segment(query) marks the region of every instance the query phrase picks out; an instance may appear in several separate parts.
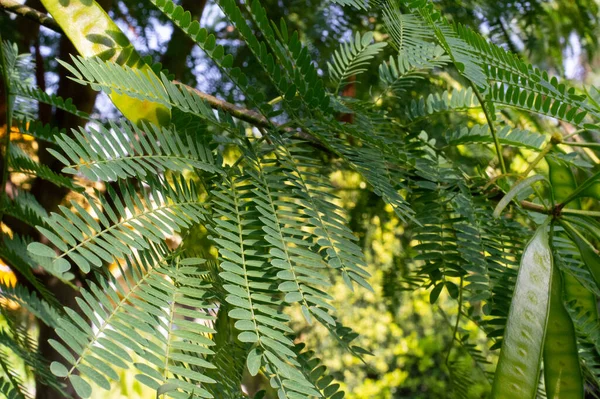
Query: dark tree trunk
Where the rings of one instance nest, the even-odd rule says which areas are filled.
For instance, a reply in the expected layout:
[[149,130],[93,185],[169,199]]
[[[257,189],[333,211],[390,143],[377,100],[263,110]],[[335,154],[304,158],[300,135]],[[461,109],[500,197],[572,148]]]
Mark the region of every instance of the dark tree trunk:
[[[86,86],[81,85],[67,78],[65,71],[62,67],[59,71],[59,87],[56,93],[64,98],[71,98],[78,108],[87,113],[91,113],[95,103],[97,93]],[[43,179],[36,179],[32,185],[31,192],[45,209],[49,211],[56,211],[68,192],[65,188],[58,187]],[[71,288],[61,282],[53,276],[45,275],[41,279],[62,305],[78,310],[76,299],[77,293]],[[50,362],[57,361],[62,362],[65,360],[48,343],[49,339],[60,340],[53,329],[40,322],[38,346],[40,354]],[[56,110],[52,121],[53,125],[69,130],[85,125],[86,121],[76,116],[61,110]],[[39,162],[46,165],[58,173],[63,166],[48,151],[48,146],[40,141],[38,153]],[[64,399],[64,396],[48,388],[37,381],[36,386],[36,399]],[[66,36],[62,36],[60,42],[59,59],[70,60],[70,54],[77,54],[77,52]],[[109,10],[113,0],[96,0],[105,10]],[[73,397],[77,397],[72,387],[68,385],[68,391]],[[43,61],[36,51],[36,63]],[[43,117],[47,111],[42,108],[39,115]],[[45,239],[39,235],[40,240]],[[37,4],[40,0],[34,0]]]
[[[161,60],[164,66],[180,80],[184,80],[188,69],[185,61],[195,45],[183,32],[176,28],[167,47],[167,51]],[[57,94],[64,98],[71,98],[80,110],[91,113],[95,102],[97,93],[86,87],[72,81],[66,77],[66,72],[62,67],[59,71],[59,86]],[[19,20],[19,31],[24,33],[20,47],[22,51],[32,51],[36,64],[36,79],[39,87],[45,90],[44,70],[43,59],[39,51],[39,40],[40,30],[38,26],[32,26],[30,21]],[[31,188],[31,192],[45,209],[50,212],[57,210],[69,191],[42,179],[35,179]],[[51,122],[53,125],[68,130],[84,125],[86,121],[62,110],[56,110],[53,116],[51,107],[40,104],[39,112],[40,120],[45,123]],[[77,310],[76,298],[77,293],[54,277],[49,275],[40,275],[40,279],[55,296],[62,305]],[[50,362],[57,361],[62,362],[65,360],[48,343],[49,339],[60,340],[53,330],[40,322],[38,346],[41,356]],[[48,144],[39,141],[38,155],[40,163],[44,164],[58,173],[63,166],[48,151]],[[183,0],[182,4],[185,9],[190,11],[194,17],[200,19],[206,4],[206,0]],[[64,399],[64,395],[57,393],[37,381],[36,386],[36,399]],[[60,40],[59,59],[70,60],[69,55],[78,53],[67,38],[63,36]],[[22,233],[26,233],[41,241],[46,241],[44,237],[38,234],[35,230],[23,229]],[[40,0],[27,0],[27,6],[43,11]],[[113,0],[96,0],[105,10],[109,10]],[[70,385],[67,392],[73,397],[78,398]],[[5,109],[0,100],[0,118]]]
[[[187,83],[190,83],[186,76],[188,69],[186,61],[195,45],[195,44],[182,30],[175,27],[166,51],[161,60],[163,67],[167,69],[174,75],[177,80]],[[207,0],[183,0],[181,6],[186,10],[190,12],[193,18],[200,20],[207,2]]]

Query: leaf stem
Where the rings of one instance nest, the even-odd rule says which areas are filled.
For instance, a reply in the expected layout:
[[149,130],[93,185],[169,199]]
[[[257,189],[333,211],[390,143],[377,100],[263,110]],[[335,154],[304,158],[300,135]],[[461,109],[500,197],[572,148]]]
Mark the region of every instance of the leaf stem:
[[581,129],[574,131],[574,132],[563,137],[563,140],[566,140],[582,133],[588,130],[585,129]]
[[283,96],[279,96],[274,98],[267,103],[270,105],[274,105],[282,101],[283,100]]
[[522,179],[528,176],[542,159],[553,149],[555,145],[561,143],[560,139],[553,136],[551,140],[542,150],[534,160],[530,164],[526,171],[522,175]]
[[460,320],[462,312],[463,294],[463,278],[461,275],[460,280],[459,294],[458,303],[458,310],[456,322],[454,326],[453,331],[452,338],[447,351],[445,362],[446,366],[450,371],[449,362],[451,353],[457,334]]
[[549,209],[541,205],[536,204],[528,201],[521,201],[520,204],[522,208],[531,211],[539,213],[548,215],[552,214],[553,210],[554,209]]
[[564,214],[580,215],[596,217],[600,217],[600,211],[596,211],[582,210],[566,208],[561,210],[561,213]]
[[497,134],[492,118],[486,105],[485,106],[485,101],[479,90],[474,83],[470,81],[471,86],[481,105],[483,111],[485,115],[494,142],[495,148],[499,161],[502,174],[507,174],[507,170],[502,154],[502,148],[499,140]]
[[600,143],[589,143],[583,142],[585,143],[571,142],[565,142],[562,144],[568,145],[574,147],[596,148],[599,148],[600,150]]

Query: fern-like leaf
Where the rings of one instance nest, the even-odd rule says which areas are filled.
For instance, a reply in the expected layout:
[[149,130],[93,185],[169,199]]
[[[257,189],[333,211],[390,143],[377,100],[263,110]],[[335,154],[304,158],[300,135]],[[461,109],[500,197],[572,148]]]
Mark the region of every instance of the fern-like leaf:
[[288,186],[299,195],[302,211],[307,217],[306,223],[315,228],[316,244],[320,247],[320,251],[331,268],[340,270],[345,283],[352,289],[352,280],[368,289],[372,289],[366,279],[370,276],[366,270],[366,264],[363,253],[356,243],[356,238],[346,224],[346,220],[341,214],[341,209],[334,203],[335,198],[330,192],[326,191],[331,189],[330,185],[314,172],[317,166],[312,158],[306,155],[306,149],[291,143],[277,145],[275,151],[281,163],[287,170]]
[[70,98],[66,100],[59,96],[49,94],[37,88],[25,86],[16,83],[12,88],[16,95],[34,100],[39,103],[44,103],[65,111],[84,119],[89,119],[89,115],[86,113],[77,109]]
[[423,75],[429,70],[446,65],[450,60],[441,47],[435,45],[427,44],[422,47],[415,47],[408,50],[404,50],[399,53],[397,58],[391,57],[387,63],[382,63],[379,68],[379,73],[380,79],[384,87],[384,93],[391,92],[398,94],[404,91],[418,80],[423,79]]
[[48,216],[46,211],[33,195],[28,192],[19,190],[15,192],[12,200],[6,196],[0,197],[0,209],[3,213],[31,226],[42,225],[44,224],[43,218]]
[[74,191],[83,191],[82,187],[77,186],[73,180],[59,174],[55,172],[46,165],[38,163],[31,158],[19,147],[13,144],[9,145],[9,152],[8,165],[12,173],[20,173],[41,178],[50,182],[60,187],[64,187]]
[[410,105],[406,110],[407,117],[413,121],[437,114],[442,114],[448,112],[461,112],[473,108],[481,107],[481,106],[471,88],[455,90],[451,92],[445,91],[441,94],[430,94],[426,97],[422,97],[417,100],[412,100]]
[[231,129],[229,123],[221,123],[203,98],[195,92],[168,80],[165,74],[160,72],[160,77],[153,74],[146,74],[137,69],[124,66],[108,61],[103,61],[97,58],[73,57],[74,66],[61,61],[62,65],[70,71],[72,75],[71,79],[83,85],[89,85],[92,89],[104,91],[109,94],[114,92],[142,100],[157,103],[169,108],[176,108],[182,111],[193,115],[226,130]]
[[266,267],[266,262],[261,243],[262,230],[257,225],[259,214],[252,204],[247,201],[248,182],[246,176],[237,176],[225,180],[215,193],[215,212],[222,217],[215,219],[214,237],[221,259],[220,267],[223,271],[219,276],[227,282],[223,287],[228,293],[226,300],[233,308],[229,313],[230,317],[237,320],[235,326],[240,332],[237,337],[240,341],[253,344],[253,348],[248,356],[247,363],[250,373],[255,376],[262,366],[278,391],[278,395],[283,398],[293,398],[300,395],[321,396],[300,370],[293,347],[293,340],[285,334],[293,332],[287,325],[289,318],[274,307],[280,303],[272,294],[270,288],[274,283],[274,273]]
[[[526,148],[535,151],[540,151],[547,140],[547,136],[539,133],[516,128],[514,129],[508,126],[505,126],[496,132],[499,141],[504,144],[521,148]],[[445,138],[448,144],[452,146],[461,144],[480,143],[487,143],[492,144],[493,140],[489,129],[489,125],[476,125],[472,128],[464,127],[456,130],[450,131],[446,134]]]
[[114,259],[132,254],[132,249],[143,250],[149,247],[148,242],[159,243],[163,241],[167,234],[178,231],[204,219],[203,205],[200,200],[193,184],[177,179],[171,183],[163,182],[155,179],[150,181],[149,193],[137,194],[134,185],[123,183],[119,185],[122,198],[109,186],[108,193],[111,203],[102,197],[98,205],[92,198],[88,202],[99,221],[74,201],[70,202],[78,214],[65,207],[61,207],[64,216],[53,214],[45,220],[49,228],[37,227],[62,253],[57,256],[54,250],[42,243],[31,243],[28,248],[30,252],[50,264],[50,271],[62,275],[70,269],[70,260],[85,272],[89,272],[92,266],[99,267],[105,263],[112,263]]
[[335,51],[331,62],[327,63],[335,89],[336,94],[350,76],[355,76],[365,71],[371,60],[386,46],[386,42],[372,43],[373,37],[372,32],[368,32],[361,36],[357,31],[354,38],[348,42],[341,44],[339,48]]
[[61,314],[57,309],[54,304],[50,304],[44,300],[39,298],[35,292],[29,292],[23,285],[9,286],[3,283],[0,283],[0,297],[10,300],[20,305],[49,327],[56,327],[58,319]]
[[392,43],[397,49],[400,54],[412,54],[417,53],[422,49],[426,49],[431,46],[431,42],[434,38],[434,34],[431,28],[425,24],[416,16],[412,14],[402,14],[399,9],[387,2],[382,2],[383,16],[384,23],[392,39]]
[[272,257],[270,261],[273,267],[280,270],[276,276],[284,282],[279,284],[278,289],[285,294],[284,300],[289,303],[300,302],[302,313],[308,322],[312,323],[312,316],[332,325],[336,324],[328,312],[336,310],[328,302],[331,298],[324,290],[331,285],[323,272],[326,266],[318,253],[313,252],[309,233],[304,233],[300,228],[303,223],[303,216],[299,208],[298,199],[294,192],[288,192],[285,182],[286,178],[276,160],[260,160],[256,154],[250,153],[247,158],[252,164],[255,170],[247,172],[252,176],[255,187],[252,191],[256,197],[254,201],[260,214],[259,219],[263,224],[262,229],[265,233],[265,238],[271,246],[270,253]]
[[213,306],[205,299],[207,286],[203,278],[204,273],[199,267],[204,261],[196,258],[181,258],[169,254],[166,248],[158,246],[129,257],[125,267],[121,266],[121,272],[125,280],[125,284],[118,283],[112,276],[98,277],[98,283],[90,283],[90,289],[81,291],[81,298],[77,298],[80,313],[70,309],[65,309],[69,317],[61,318],[57,332],[63,342],[51,340],[51,345],[65,358],[70,368],[58,362],[52,363],[52,372],[58,376],[69,378],[79,395],[85,398],[92,396],[92,388],[88,381],[105,389],[110,389],[110,381],[118,381],[118,375],[115,369],[126,369],[133,362],[131,354],[135,353],[142,360],[134,365],[138,373],[135,378],[145,385],[170,398],[180,399],[212,397],[202,386],[215,382],[203,374],[201,370],[215,367],[203,358],[213,352],[209,349],[213,344],[208,334],[215,333],[209,323],[212,318],[207,311]]
[[[7,262],[17,272],[26,279],[29,284],[36,290],[40,297],[53,307],[58,309],[59,303],[53,294],[37,277],[32,271],[36,264],[35,258],[30,256],[30,254],[27,250],[27,246],[31,243],[31,239],[23,237],[17,234],[13,234],[13,236],[4,235],[0,247],[0,257]],[[32,306],[36,301],[32,298]],[[6,295],[9,295],[9,290]]]
[[132,177],[145,178],[149,175],[157,175],[166,171],[182,172],[186,170],[197,169],[212,173],[221,173],[211,152],[187,135],[185,145],[178,134],[170,130],[149,125],[145,126],[143,130],[134,125],[124,123],[119,126],[112,122],[110,131],[103,127],[89,132],[81,129],[72,138],[64,134],[57,137],[57,141],[67,157],[54,150],[48,150],[65,165],[63,172],[72,174],[81,173],[90,180],[110,181]]
[[[403,2],[411,11],[414,15],[419,16],[422,22],[428,26],[435,36],[438,42],[446,51],[461,74],[476,86],[479,90],[486,90],[489,86],[486,76],[482,67],[470,46],[458,33],[454,26],[450,24],[443,15],[433,8],[433,4],[426,0],[403,0]],[[395,6],[390,4],[390,8]]]
[[[45,124],[36,120],[30,120],[26,118],[15,118],[13,122],[16,126],[20,134],[24,135],[31,136],[37,140],[41,140],[50,143],[56,143],[55,135],[66,132],[66,129],[60,129],[50,124]],[[12,142],[18,141],[10,139]]]
[[341,6],[350,6],[357,9],[362,10],[368,10],[370,6],[368,1],[366,2],[362,0],[333,0],[331,1]]
[[316,386],[321,394],[323,398],[340,399],[346,395],[340,388],[340,384],[336,382],[332,376],[327,373],[327,367],[322,364],[320,359],[316,358],[314,351],[304,350],[304,344],[296,344],[295,351],[298,355],[298,360],[304,370],[305,369],[310,378],[311,382]]

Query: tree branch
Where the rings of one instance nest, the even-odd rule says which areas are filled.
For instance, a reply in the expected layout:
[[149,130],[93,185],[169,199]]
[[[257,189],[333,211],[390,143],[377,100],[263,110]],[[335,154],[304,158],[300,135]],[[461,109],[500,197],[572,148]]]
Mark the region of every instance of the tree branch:
[[217,98],[204,92],[175,80],[173,83],[177,84],[201,98],[209,104],[214,109],[220,110],[230,114],[234,117],[259,127],[267,128],[272,126],[269,120],[268,120],[262,115],[255,111],[243,108],[236,105]]
[[217,109],[225,112],[231,115],[235,118],[249,123],[259,128],[269,128],[275,126],[287,132],[291,132],[298,137],[311,143],[317,147],[325,151],[330,152],[315,136],[303,131],[296,131],[290,127],[283,127],[273,123],[257,112],[252,110],[246,109],[217,98],[213,96],[175,80],[173,83],[177,84],[201,98],[209,104],[213,109]]
[[0,0],[0,9],[22,16],[50,29],[58,33],[63,33],[62,30],[56,21],[50,16],[32,8],[21,4],[14,0]]
[[540,205],[527,201],[521,201],[520,204],[524,209],[543,214],[550,215],[554,212],[554,209],[546,209],[544,206]]
[[[236,118],[242,120],[260,127],[267,127],[271,126],[270,122],[257,112],[243,108],[219,99],[211,95],[177,81],[173,82],[178,84],[197,95],[206,101],[212,108],[224,111]],[[53,18],[48,15],[26,6],[20,4],[14,0],[0,0],[0,8],[5,10],[27,18],[49,28],[58,33],[63,33],[60,27]]]
[[[228,113],[234,117],[249,123],[257,127],[267,128],[275,126],[279,127],[257,112],[249,109],[243,108],[196,89],[178,81],[173,82],[196,94],[209,104],[210,107]],[[60,27],[53,18],[48,15],[26,6],[20,4],[13,0],[0,0],[0,8],[5,10],[25,17],[59,33],[63,33]],[[303,131],[294,131],[295,135],[328,152],[328,150],[317,138]],[[290,132],[294,130],[287,126],[284,130]]]

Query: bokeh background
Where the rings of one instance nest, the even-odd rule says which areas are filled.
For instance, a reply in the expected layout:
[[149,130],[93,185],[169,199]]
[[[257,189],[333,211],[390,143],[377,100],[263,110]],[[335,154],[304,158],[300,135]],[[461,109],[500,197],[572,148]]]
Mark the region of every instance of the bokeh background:
[[[466,337],[463,345],[454,345],[452,352],[448,352],[458,309],[457,301],[444,291],[435,306],[430,306],[430,291],[410,284],[410,272],[419,263],[412,234],[380,199],[368,190],[359,176],[350,171],[331,173],[331,181],[367,256],[374,292],[358,289],[352,292],[339,280],[330,291],[342,322],[359,334],[356,343],[372,353],[360,359],[352,355],[322,328],[307,325],[299,312],[294,322],[303,339],[322,356],[322,360],[347,391],[347,398],[444,398],[454,391],[456,382],[470,381],[464,398],[484,398],[489,391],[488,373],[495,361],[479,328],[473,324],[461,325],[460,337]],[[496,43],[519,54],[534,64],[579,85],[600,83],[598,45],[600,14],[598,3],[593,0],[438,0],[438,5],[451,20],[478,28]],[[222,79],[217,68],[181,33],[175,30],[149,2],[133,0],[99,0],[142,54],[162,63],[178,80],[233,103],[244,105],[244,97]],[[102,122],[118,114],[105,95],[100,95],[67,79],[65,71],[56,61],[75,51],[64,37],[24,19],[19,19],[0,11],[0,32],[3,38],[17,43],[21,52],[31,52],[37,86],[75,101],[83,111],[90,111]],[[353,32],[375,31],[378,40],[384,40],[386,34],[373,16],[343,8],[327,0],[262,0],[271,20],[285,19],[290,29],[298,30],[302,41],[308,44],[322,74],[327,74],[326,62],[341,42],[351,37]],[[267,87],[266,78],[215,4],[210,0],[183,0],[178,2],[201,22],[235,58],[235,64],[246,70],[257,87]],[[446,90],[457,85],[451,71],[427,79],[400,97],[385,100],[384,107],[401,108],[424,93]],[[130,373],[123,372],[120,386],[96,398],[153,398]],[[361,101],[377,97],[366,88],[377,84],[378,74],[374,69],[346,87],[345,94]],[[471,112],[442,118],[427,126],[428,134],[433,137],[451,123],[474,123],[483,121],[483,115]],[[0,316],[0,330],[4,328],[6,317],[21,317],[33,337],[46,335],[17,304],[9,304]],[[82,122],[43,105],[37,112],[41,121],[52,121],[64,127],[75,126]],[[494,155],[483,148],[458,148],[457,156],[464,157],[474,167],[486,163]],[[15,282],[15,275],[0,260],[0,277],[7,285]],[[264,387],[265,381],[247,377],[244,384],[249,392]],[[197,249],[210,252],[202,231],[194,234]],[[25,177],[15,176],[12,182],[16,188],[33,184]],[[24,364],[19,372],[27,385],[35,386]],[[514,155],[513,165],[518,169],[527,153]],[[11,357],[11,349],[0,343],[0,356]],[[39,0],[27,0],[26,5],[44,11]],[[50,208],[63,197],[48,195],[46,199]],[[32,189],[55,193],[56,188],[40,186]],[[26,148],[35,153],[37,144],[33,142]],[[276,93],[265,92],[266,98],[277,97]]]

